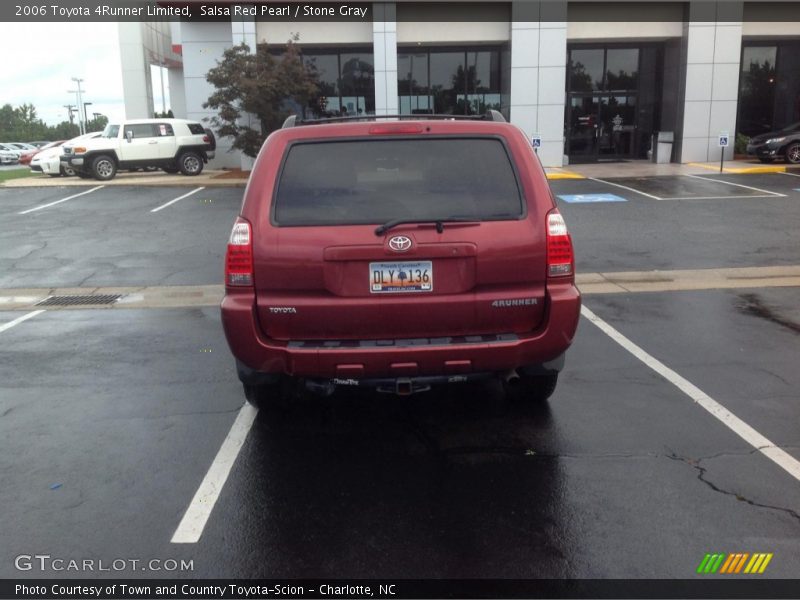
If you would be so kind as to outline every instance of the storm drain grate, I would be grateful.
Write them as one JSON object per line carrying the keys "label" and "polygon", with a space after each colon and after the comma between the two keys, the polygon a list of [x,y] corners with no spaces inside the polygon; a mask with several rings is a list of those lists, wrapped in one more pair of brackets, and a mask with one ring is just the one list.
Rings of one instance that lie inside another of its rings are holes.
{"label": "storm drain grate", "polygon": [[114,295],[69,295],[51,296],[36,304],[36,306],[66,306],[89,305],[102,305],[111,304],[120,299],[122,295],[116,294]]}

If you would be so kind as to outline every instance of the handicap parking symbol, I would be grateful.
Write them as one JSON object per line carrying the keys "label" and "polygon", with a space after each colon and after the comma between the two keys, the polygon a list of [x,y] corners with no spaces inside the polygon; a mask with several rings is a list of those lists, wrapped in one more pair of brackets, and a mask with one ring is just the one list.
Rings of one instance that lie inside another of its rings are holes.
{"label": "handicap parking symbol", "polygon": [[626,202],[626,199],[614,194],[602,193],[600,194],[586,194],[564,195],[558,195],[558,198],[568,203],[590,203],[613,202]]}

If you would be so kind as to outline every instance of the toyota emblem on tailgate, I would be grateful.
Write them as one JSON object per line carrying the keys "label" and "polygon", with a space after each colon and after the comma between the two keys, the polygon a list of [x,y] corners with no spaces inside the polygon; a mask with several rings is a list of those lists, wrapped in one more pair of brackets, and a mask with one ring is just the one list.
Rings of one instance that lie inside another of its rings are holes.
{"label": "toyota emblem on tailgate", "polygon": [[409,250],[412,245],[412,241],[409,237],[405,236],[395,236],[389,239],[388,244],[391,249],[396,252],[405,252]]}

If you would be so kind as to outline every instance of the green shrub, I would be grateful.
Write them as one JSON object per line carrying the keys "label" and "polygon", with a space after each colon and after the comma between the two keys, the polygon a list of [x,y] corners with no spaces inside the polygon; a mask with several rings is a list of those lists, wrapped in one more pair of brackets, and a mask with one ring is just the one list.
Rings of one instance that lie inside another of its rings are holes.
{"label": "green shrub", "polygon": [[734,149],[735,154],[746,154],[746,146],[750,139],[751,138],[740,133],[736,135]]}

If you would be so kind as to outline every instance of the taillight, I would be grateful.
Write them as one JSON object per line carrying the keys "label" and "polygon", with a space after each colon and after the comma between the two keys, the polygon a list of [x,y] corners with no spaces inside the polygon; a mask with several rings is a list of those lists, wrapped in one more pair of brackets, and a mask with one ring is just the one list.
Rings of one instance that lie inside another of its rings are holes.
{"label": "taillight", "polygon": [[203,138],[203,142],[206,143],[210,143],[210,137],[208,135],[204,135]]}
{"label": "taillight", "polygon": [[572,276],[574,272],[574,257],[571,239],[564,220],[556,208],[547,213],[546,231],[547,245],[547,276],[552,277]]}
{"label": "taillight", "polygon": [[227,248],[225,266],[225,280],[227,286],[241,287],[253,285],[253,266],[252,233],[250,222],[238,217],[233,227]]}

